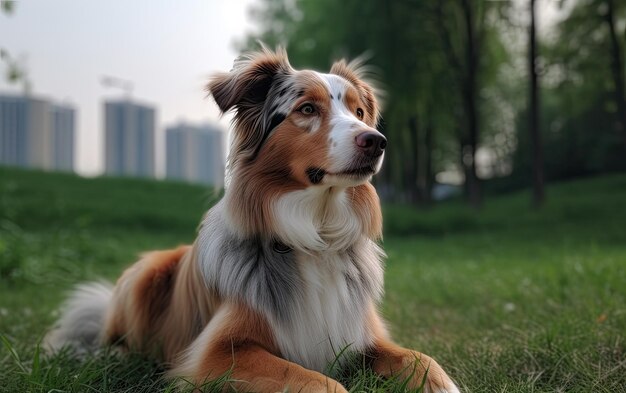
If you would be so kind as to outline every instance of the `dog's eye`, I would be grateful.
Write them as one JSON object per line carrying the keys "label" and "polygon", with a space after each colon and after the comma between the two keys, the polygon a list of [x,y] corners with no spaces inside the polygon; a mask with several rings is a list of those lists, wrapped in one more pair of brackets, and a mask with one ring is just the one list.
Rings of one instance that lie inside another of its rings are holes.
{"label": "dog's eye", "polygon": [[316,113],[316,109],[313,104],[308,103],[303,105],[297,110],[300,112],[305,115],[311,115],[315,113]]}
{"label": "dog's eye", "polygon": [[357,108],[356,112],[356,116],[361,120],[363,119],[364,115],[364,113],[362,109],[361,108]]}

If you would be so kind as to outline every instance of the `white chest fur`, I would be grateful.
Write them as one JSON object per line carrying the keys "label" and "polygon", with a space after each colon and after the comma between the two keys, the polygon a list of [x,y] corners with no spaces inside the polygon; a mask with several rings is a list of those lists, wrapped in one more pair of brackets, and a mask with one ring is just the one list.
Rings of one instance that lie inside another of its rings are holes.
{"label": "white chest fur", "polygon": [[348,345],[351,352],[363,350],[373,343],[367,322],[368,307],[380,297],[382,290],[382,269],[381,262],[382,252],[373,242],[363,237],[363,227],[353,211],[347,193],[342,190],[333,192],[322,187],[310,187],[304,190],[292,192],[278,199],[274,206],[275,229],[279,237],[289,244],[300,250],[296,259],[302,283],[302,296],[292,303],[288,318],[281,321],[272,321],[275,337],[284,357],[310,369],[321,371]]}
{"label": "white chest fur", "polygon": [[340,253],[321,253],[314,255],[306,255],[298,259],[299,268],[304,285],[302,297],[291,305],[288,319],[280,321],[276,320],[270,322],[275,333],[275,338],[283,356],[287,359],[313,370],[322,371],[333,361],[340,352],[346,348],[357,351],[366,349],[372,342],[366,319],[370,299],[364,298],[363,293],[348,281],[359,272],[351,271],[357,268]]}

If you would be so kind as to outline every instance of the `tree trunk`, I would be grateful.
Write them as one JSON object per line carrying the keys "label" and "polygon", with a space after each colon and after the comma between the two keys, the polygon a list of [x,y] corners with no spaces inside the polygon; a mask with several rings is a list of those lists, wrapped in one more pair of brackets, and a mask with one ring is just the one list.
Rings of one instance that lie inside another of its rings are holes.
{"label": "tree trunk", "polygon": [[467,180],[471,177],[471,170],[468,159],[470,152],[469,144],[466,135],[468,133],[463,129],[464,135],[458,140],[459,141],[460,160],[463,171],[464,179],[463,188],[464,194],[468,202],[470,201],[470,197],[471,193],[470,188],[471,181]]}
{"label": "tree trunk", "polygon": [[416,115],[411,115],[408,120],[409,138],[409,155],[407,158],[406,162],[408,166],[406,173],[407,174],[405,188],[408,193],[410,203],[419,203],[420,198],[417,181],[419,170],[419,140],[417,119]]}
{"label": "tree trunk", "polygon": [[432,121],[429,121],[426,126],[425,130],[424,139],[424,179],[423,196],[423,200],[425,204],[429,204],[432,202],[432,198],[433,180],[434,176],[433,172],[432,153],[433,148],[434,144],[433,137],[433,126]]}
{"label": "tree trunk", "polygon": [[615,23],[615,15],[614,0],[607,0],[607,12],[605,16],[605,20],[609,29],[609,33],[611,42],[611,67],[613,76],[614,88],[614,92],[618,113],[618,122],[620,131],[622,135],[625,149],[626,149],[626,98],[624,80],[624,64],[623,53],[619,41]]}
{"label": "tree trunk", "polygon": [[462,6],[465,22],[467,40],[467,44],[465,49],[466,61],[466,76],[464,86],[464,103],[467,119],[467,124],[469,153],[470,157],[465,157],[465,152],[462,151],[464,162],[467,168],[466,175],[468,198],[470,205],[475,208],[480,208],[482,201],[481,189],[479,180],[476,169],[476,154],[479,138],[479,129],[477,109],[477,88],[478,58],[478,47],[476,37],[476,30],[474,17],[471,0],[462,0]]}
{"label": "tree trunk", "polygon": [[[470,205],[475,208],[480,208],[482,203],[480,182],[477,174],[476,165],[476,155],[478,140],[478,121],[476,111],[475,92],[471,92],[473,88],[468,88],[468,95],[466,98],[466,107],[468,119],[468,139],[467,144],[463,145],[462,159],[464,160],[464,165],[466,169],[467,194]],[[468,82],[468,84],[473,85],[473,82]],[[468,79],[474,79],[473,76]]]}
{"label": "tree trunk", "polygon": [[532,148],[532,152],[533,206],[540,207],[543,203],[545,198],[544,183],[543,155],[539,119],[539,84],[537,68],[536,24],[536,0],[530,0],[530,13],[531,19],[529,31],[529,54],[528,61],[530,78],[529,111],[529,129]]}

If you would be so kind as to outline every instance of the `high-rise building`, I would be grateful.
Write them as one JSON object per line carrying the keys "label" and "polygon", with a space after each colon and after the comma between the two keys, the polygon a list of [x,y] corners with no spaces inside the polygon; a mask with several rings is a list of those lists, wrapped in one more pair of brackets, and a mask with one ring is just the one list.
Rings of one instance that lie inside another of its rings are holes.
{"label": "high-rise building", "polygon": [[185,124],[180,124],[166,129],[166,178],[184,180],[189,182],[207,184],[217,187],[224,187],[225,160],[224,142],[225,134],[220,128],[210,125],[197,126]]}
{"label": "high-rise building", "polygon": [[155,177],[155,109],[146,105],[142,105],[126,100],[119,101],[104,102],[105,144],[105,173],[112,175],[118,175],[148,177]]}
{"label": "high-rise building", "polygon": [[49,170],[59,170],[72,171],[74,162],[75,110],[70,107],[50,103],[46,100],[30,96],[12,95],[0,95],[0,164]]}
{"label": "high-rise building", "polygon": [[73,108],[56,104],[51,105],[51,127],[52,153],[51,157],[54,169],[61,171],[73,171],[74,167],[75,135],[75,112]]}
{"label": "high-rise building", "polygon": [[185,152],[187,148],[188,133],[185,132],[184,126],[168,127],[165,132],[166,138],[166,178],[178,180],[186,180],[188,175],[186,172],[186,156]]}

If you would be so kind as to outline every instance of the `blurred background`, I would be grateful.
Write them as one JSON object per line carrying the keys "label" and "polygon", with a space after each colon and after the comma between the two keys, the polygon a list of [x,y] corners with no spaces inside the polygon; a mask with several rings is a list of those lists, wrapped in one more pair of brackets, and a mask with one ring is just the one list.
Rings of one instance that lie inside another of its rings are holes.
{"label": "blurred background", "polygon": [[[231,70],[234,59],[243,51],[259,49],[259,42],[287,47],[292,66],[327,71],[334,60],[364,56],[383,98],[383,118],[379,126],[390,141],[382,171],[374,179],[384,210],[384,247],[387,253],[386,296],[381,308],[398,342],[435,356],[467,392],[626,392],[626,60],[626,2],[622,0],[281,0],[1,1],[0,6],[0,333],[0,391],[38,391],[151,391],[165,389],[160,368],[142,361],[130,364],[105,357],[83,365],[62,360],[40,363],[36,344],[52,321],[66,290],[79,281],[104,278],[113,281],[142,251],[193,242],[198,221],[218,196],[211,190],[223,187],[230,116],[221,116],[203,88],[211,72]],[[365,392],[389,392],[367,379],[346,379],[343,383]]]}
{"label": "blurred background", "polygon": [[240,51],[258,49],[259,40],[270,46],[287,46],[293,66],[326,70],[334,59],[365,56],[384,96],[384,116],[380,127],[389,137],[391,152],[376,183],[384,200],[424,205],[455,195],[463,195],[472,206],[479,208],[489,193],[533,187],[533,203],[539,206],[545,197],[545,182],[626,170],[626,118],[624,62],[626,4],[616,0],[464,1],[325,1],[249,0],[223,3],[194,1],[176,5],[161,1],[148,8],[143,4],[3,1],[0,29],[3,77],[0,83],[2,164],[75,172],[89,177],[100,174],[182,179],[221,187],[226,153],[228,118],[220,118],[212,101],[204,99],[203,83],[213,70],[228,70]]}

